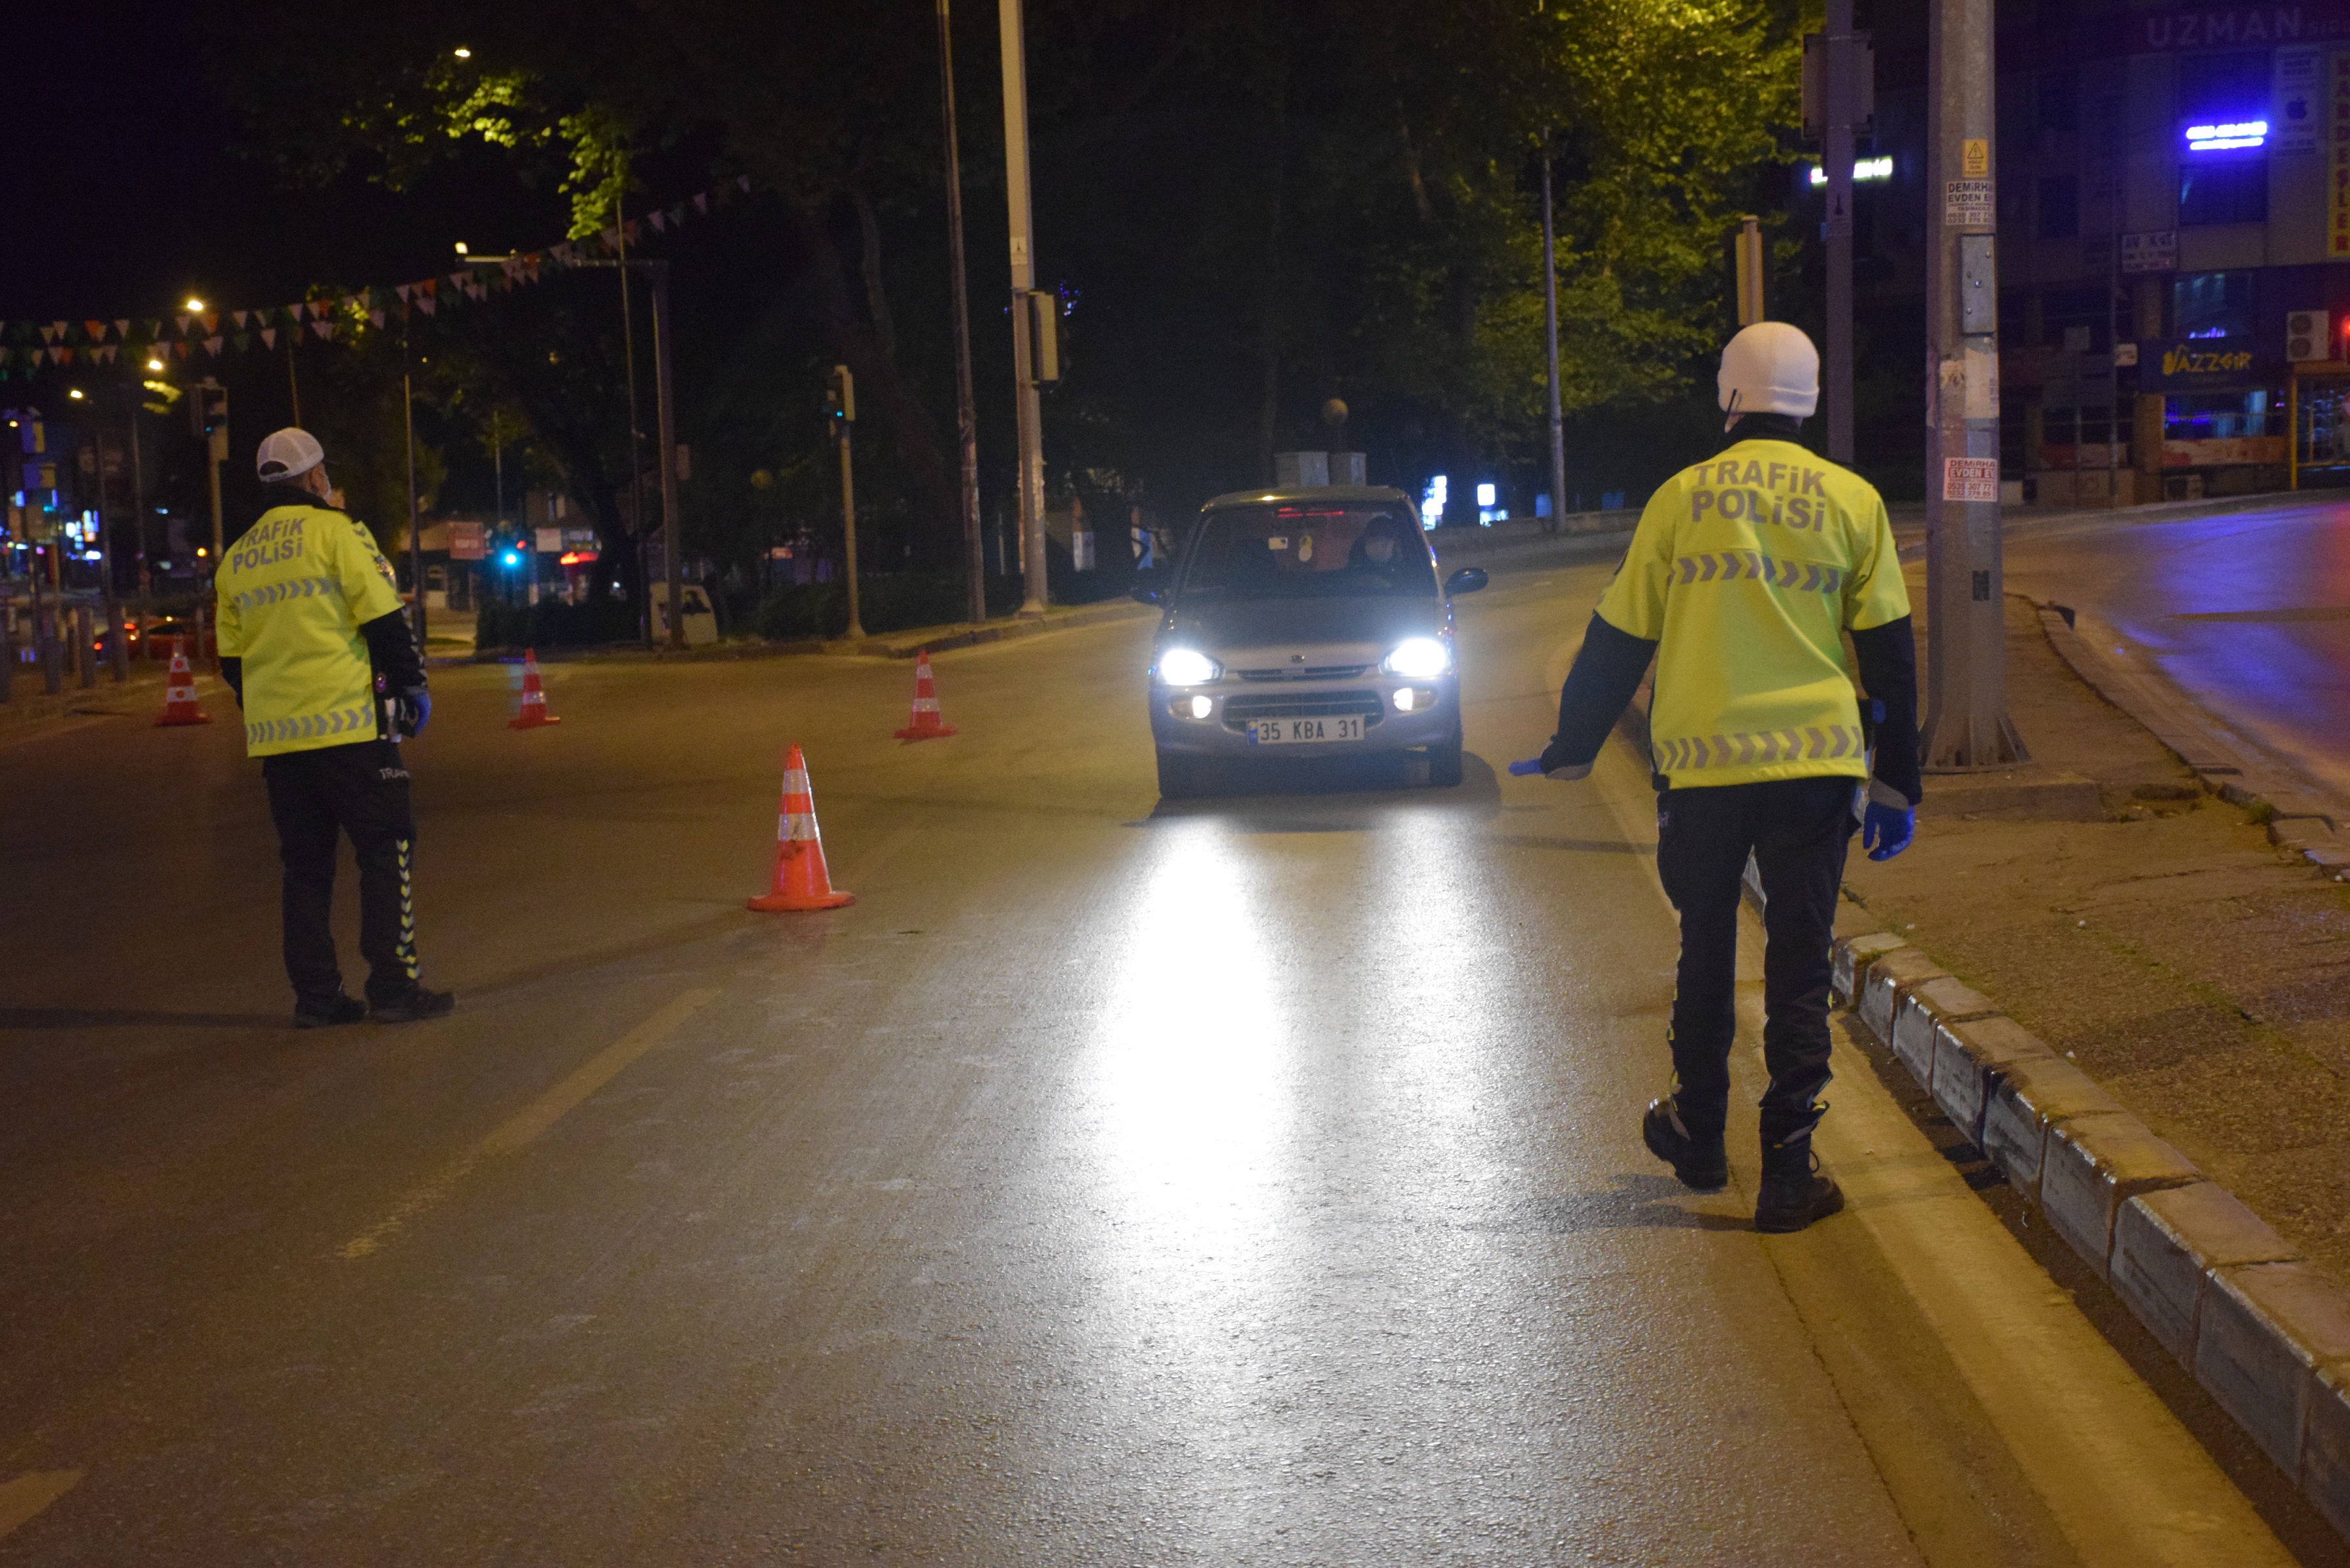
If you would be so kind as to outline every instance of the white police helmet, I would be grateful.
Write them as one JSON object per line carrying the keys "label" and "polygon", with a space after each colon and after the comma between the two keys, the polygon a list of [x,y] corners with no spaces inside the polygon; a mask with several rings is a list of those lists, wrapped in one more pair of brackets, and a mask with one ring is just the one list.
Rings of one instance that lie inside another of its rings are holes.
{"label": "white police helmet", "polygon": [[1757,322],[1745,327],[1733,337],[1722,352],[1718,379],[1719,405],[1730,417],[1763,411],[1806,419],[1815,411],[1818,400],[1819,357],[1814,345],[1801,329],[1783,322]]}
{"label": "white police helmet", "polygon": [[309,433],[296,427],[287,427],[272,433],[261,443],[256,455],[256,471],[261,481],[269,482],[288,481],[323,463],[325,454],[319,442]]}

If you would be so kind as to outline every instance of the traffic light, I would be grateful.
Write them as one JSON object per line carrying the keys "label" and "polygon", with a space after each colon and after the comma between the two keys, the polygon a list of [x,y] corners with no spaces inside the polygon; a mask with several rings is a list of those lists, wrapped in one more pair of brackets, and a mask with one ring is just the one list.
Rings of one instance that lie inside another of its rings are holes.
{"label": "traffic light", "polygon": [[195,384],[192,389],[198,395],[188,403],[192,432],[207,440],[212,459],[216,462],[227,461],[228,453],[228,405],[225,387],[208,379]]}
{"label": "traffic light", "polygon": [[842,431],[856,420],[853,376],[847,365],[836,365],[827,377],[825,403],[828,427],[837,432]]}

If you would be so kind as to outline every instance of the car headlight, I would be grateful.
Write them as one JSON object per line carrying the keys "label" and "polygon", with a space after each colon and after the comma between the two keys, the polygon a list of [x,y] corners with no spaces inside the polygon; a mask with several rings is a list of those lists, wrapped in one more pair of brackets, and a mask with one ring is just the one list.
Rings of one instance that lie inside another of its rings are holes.
{"label": "car headlight", "polygon": [[1173,648],[1163,650],[1158,660],[1156,675],[1162,683],[1172,686],[1191,686],[1210,683],[1219,679],[1222,672],[1221,665],[1197,650],[1187,648]]}
{"label": "car headlight", "polygon": [[1432,678],[1447,672],[1451,665],[1450,652],[1443,643],[1433,638],[1413,638],[1399,644],[1382,659],[1380,668],[1388,674],[1411,679]]}

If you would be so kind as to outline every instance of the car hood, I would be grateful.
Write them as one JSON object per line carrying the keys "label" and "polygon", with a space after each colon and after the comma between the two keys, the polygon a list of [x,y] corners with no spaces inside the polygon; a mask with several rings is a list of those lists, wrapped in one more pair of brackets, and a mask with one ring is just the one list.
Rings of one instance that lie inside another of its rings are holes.
{"label": "car hood", "polygon": [[1291,598],[1188,598],[1172,608],[1159,644],[1194,646],[1232,668],[1274,668],[1374,663],[1407,637],[1440,635],[1449,619],[1442,601],[1432,596]]}

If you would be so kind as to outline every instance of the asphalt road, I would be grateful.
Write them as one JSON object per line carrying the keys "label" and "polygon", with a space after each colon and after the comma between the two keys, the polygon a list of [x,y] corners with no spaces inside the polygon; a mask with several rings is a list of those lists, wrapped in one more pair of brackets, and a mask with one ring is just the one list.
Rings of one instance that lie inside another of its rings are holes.
{"label": "asphalt road", "polygon": [[[1663,1085],[1673,925],[1656,883],[1646,777],[1619,749],[1586,786],[1495,777],[1540,738],[1604,566],[1506,575],[1463,607],[1471,769],[1465,786],[1157,805],[1137,686],[1148,628],[1127,622],[946,655],[936,667],[952,740],[899,746],[910,667],[875,659],[552,667],[553,731],[510,733],[501,670],[449,671],[416,767],[423,960],[462,1007],[440,1023],[293,1033],[276,958],[276,866],[257,776],[233,733],[93,718],[0,745],[0,1562],[55,1563],[2275,1563],[2292,1560],[2242,1493],[1848,1052],[1821,1146],[1855,1199],[1849,1212],[1794,1238],[1752,1231],[1752,1112],[1733,1120],[1733,1189],[1692,1198],[1639,1148],[1637,1112]],[[859,901],[826,915],[752,916],[773,843],[779,751],[804,742],[835,876]]]}
{"label": "asphalt road", "polygon": [[2319,494],[2205,515],[2094,514],[2010,524],[2004,550],[2008,587],[2082,611],[2101,645],[2157,673],[2195,701],[2213,724],[2295,769],[2337,797],[2350,797],[2350,500]]}

